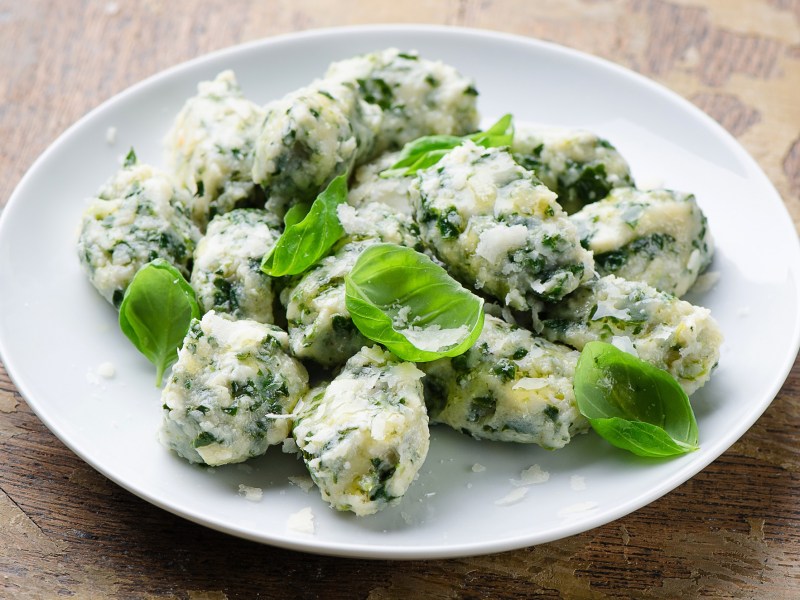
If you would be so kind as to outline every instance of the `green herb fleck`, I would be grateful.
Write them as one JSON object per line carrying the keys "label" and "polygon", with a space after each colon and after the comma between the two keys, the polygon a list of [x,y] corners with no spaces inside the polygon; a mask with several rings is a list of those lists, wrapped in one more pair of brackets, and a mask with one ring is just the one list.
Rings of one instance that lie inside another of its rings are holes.
{"label": "green herb fleck", "polygon": [[128,168],[136,165],[138,160],[135,152],[132,146],[124,159],[123,166],[124,168]]}
{"label": "green herb fleck", "polygon": [[206,446],[217,442],[218,441],[214,435],[209,432],[202,432],[193,440],[192,445],[194,448],[198,448]]}

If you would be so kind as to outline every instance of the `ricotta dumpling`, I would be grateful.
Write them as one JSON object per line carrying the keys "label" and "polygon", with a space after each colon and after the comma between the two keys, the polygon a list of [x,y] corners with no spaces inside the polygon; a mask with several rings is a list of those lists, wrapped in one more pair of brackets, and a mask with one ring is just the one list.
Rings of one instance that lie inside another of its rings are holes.
{"label": "ricotta dumpling", "polygon": [[370,343],[356,328],[346,307],[345,276],[351,271],[362,251],[368,246],[382,242],[418,247],[420,243],[416,226],[409,218],[379,203],[372,203],[357,209],[345,204],[338,206],[338,214],[346,235],[335,247],[334,253],[324,258],[283,290],[281,299],[286,311],[291,350],[294,356],[312,360],[326,367],[341,365],[362,347]]}
{"label": "ricotta dumpling", "polygon": [[235,209],[211,220],[206,234],[199,242],[194,254],[194,266],[190,280],[202,310],[229,314],[238,319],[251,319],[264,323],[273,323],[273,304],[274,298],[272,278],[261,271],[261,261],[280,235],[280,221],[269,212],[259,209]]}
{"label": "ricotta dumpling", "polygon": [[546,306],[540,317],[544,335],[550,340],[564,343],[580,350],[590,341],[602,341],[611,343],[670,373],[689,395],[700,388],[710,377],[719,360],[722,334],[708,309],[696,306],[640,282],[634,282],[610,275],[591,281],[557,304]]}
{"label": "ricotta dumpling", "polygon": [[473,80],[461,74],[453,67],[441,62],[423,59],[415,52],[403,52],[396,47],[332,63],[324,77],[328,80],[356,83],[362,100],[381,108],[380,125],[372,156],[388,150],[397,150],[407,143],[423,136],[442,134],[451,135],[464,135],[477,129],[479,122],[476,99],[478,94]]}
{"label": "ricotta dumpling", "polygon": [[162,396],[163,418],[160,437],[164,445],[191,462],[218,465],[240,462],[264,454],[268,446],[281,443],[290,433],[290,413],[307,389],[308,375],[302,364],[288,355],[287,334],[278,327],[249,320],[233,320],[210,311],[200,320],[193,320]]}
{"label": "ricotta dumpling", "polygon": [[130,155],[130,162],[103,185],[84,211],[77,247],[79,259],[92,284],[104,298],[118,308],[131,281],[138,270],[147,263],[159,257],[173,264],[188,280],[190,272],[193,252],[201,234],[191,220],[186,207],[190,199],[187,191],[177,188],[167,174],[153,167],[135,162],[135,157]]}
{"label": "ricotta dumpling", "polygon": [[569,218],[577,227],[583,245],[594,252],[595,268],[600,275],[612,274],[630,280],[643,282],[658,289],[679,296],[683,296],[712,261],[714,247],[706,218],[692,194],[666,190],[643,191],[630,188],[615,188],[605,199],[588,205]]}
{"label": "ricotta dumpling", "polygon": [[546,186],[558,195],[558,202],[568,214],[575,213],[586,205],[602,199],[614,188],[634,186],[628,164],[618,151],[606,140],[589,131],[527,124],[517,124],[511,150],[517,162],[534,173]]}
{"label": "ricotta dumpling", "polygon": [[354,82],[317,81],[267,105],[266,117],[257,137],[252,174],[252,179],[263,187],[269,199],[267,208],[281,214],[295,202],[312,201],[332,179],[341,174],[350,174],[357,163],[365,161],[372,153],[380,120],[380,108],[363,101]]}
{"label": "ricotta dumpling", "polygon": [[576,434],[587,431],[588,423],[578,410],[572,387],[572,382],[579,353],[571,348],[533,335],[530,331],[507,323],[490,315],[486,315],[483,329],[476,343],[464,354],[451,358],[445,358],[419,365],[426,375],[423,381],[428,412],[431,423],[442,423],[479,439],[538,444],[548,450],[564,447]]}
{"label": "ricotta dumpling", "polygon": [[350,175],[355,167],[367,162],[387,150],[398,149],[408,142],[425,135],[442,134],[461,135],[475,130],[478,123],[476,104],[477,93],[471,80],[462,76],[453,68],[440,62],[423,60],[416,54],[389,49],[332,63],[324,77],[266,106],[266,118],[257,139],[252,179],[263,187],[269,198],[267,207],[280,213],[296,201],[311,201],[334,178],[341,174]]}
{"label": "ricotta dumpling", "polygon": [[450,152],[435,166],[419,173],[409,192],[423,242],[446,264],[451,274],[473,287],[491,295],[512,308],[522,310],[536,308],[541,301],[556,301],[575,289],[593,274],[592,254],[581,246],[576,229],[556,201],[556,195],[535,178],[531,172],[518,165],[506,150],[492,148],[488,150],[468,141]]}
{"label": "ricotta dumpling", "polygon": [[346,307],[344,278],[351,271],[363,249],[378,241],[371,240],[346,244],[338,249],[335,253],[324,258],[299,278],[296,284],[288,286],[281,294],[281,300],[285,307],[292,354],[300,358],[313,360],[325,367],[341,365],[361,348],[369,342],[356,328]]}
{"label": "ricotta dumpling", "polygon": [[244,97],[233,72],[226,69],[213,80],[201,82],[198,86],[198,94],[187,101],[177,117],[165,140],[167,162],[171,171],[191,195],[190,209],[193,220],[203,230],[213,217],[239,207],[263,205],[263,197],[251,177],[255,140],[264,117],[263,109]]}
{"label": "ricotta dumpling", "polygon": [[426,457],[429,445],[428,419],[423,399],[422,372],[412,363],[402,361],[389,352],[375,346],[363,348],[347,362],[341,373],[328,384],[311,390],[296,407],[293,436],[312,478],[320,490],[323,499],[337,510],[349,510],[360,516],[372,514],[400,500],[414,480]]}

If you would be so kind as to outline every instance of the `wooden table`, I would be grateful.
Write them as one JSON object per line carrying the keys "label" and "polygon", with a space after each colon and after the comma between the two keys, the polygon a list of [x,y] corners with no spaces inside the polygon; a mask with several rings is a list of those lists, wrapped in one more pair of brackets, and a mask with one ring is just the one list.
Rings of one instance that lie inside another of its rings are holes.
{"label": "wooden table", "polygon": [[[65,448],[33,414],[0,368],[0,596],[5,598],[76,597],[197,598],[270,597],[425,598],[518,598],[536,594],[553,598],[686,597],[800,598],[800,361],[770,408],[742,439],[704,471],[656,503],[600,528],[558,542],[497,555],[446,561],[376,562],[318,557],[245,542],[190,523],[147,504],[102,477]],[[0,0],[0,207],[37,156],[72,122],[106,99],[150,74],[217,48],[286,32],[337,25],[388,22],[424,22],[501,30],[557,42],[616,61],[657,80],[695,103],[732,132],[758,161],[779,190],[797,225],[800,221],[800,1],[796,0],[465,0],[388,2],[367,0],[271,2],[150,0],[138,2],[95,0]]]}

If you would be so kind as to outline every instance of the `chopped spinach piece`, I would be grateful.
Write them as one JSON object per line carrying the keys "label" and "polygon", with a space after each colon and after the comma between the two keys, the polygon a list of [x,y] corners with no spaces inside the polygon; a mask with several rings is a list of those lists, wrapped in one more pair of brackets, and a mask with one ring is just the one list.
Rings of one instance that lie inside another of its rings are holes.
{"label": "chopped spinach piece", "polygon": [[394,94],[390,86],[383,79],[377,78],[368,78],[366,79],[358,79],[357,82],[361,95],[366,102],[377,105],[384,110],[390,110],[393,104]]}
{"label": "chopped spinach piece", "polygon": [[219,442],[218,441],[215,436],[209,432],[202,432],[193,440],[192,445],[194,448],[198,448]]}
{"label": "chopped spinach piece", "polygon": [[124,169],[135,165],[138,161],[136,154],[132,146],[124,159],[123,165]]}
{"label": "chopped spinach piece", "polygon": [[477,397],[473,398],[467,415],[467,421],[471,423],[476,423],[492,417],[496,410],[496,400],[493,396],[489,395],[487,396]]}
{"label": "chopped spinach piece", "polygon": [[518,367],[513,363],[506,359],[501,359],[492,369],[493,373],[504,382],[508,382],[514,378]]}
{"label": "chopped spinach piece", "polygon": [[427,411],[430,418],[435,418],[444,410],[447,405],[447,387],[445,383],[428,373],[423,380],[423,391]]}
{"label": "chopped spinach piece", "polygon": [[551,405],[547,405],[543,411],[545,416],[553,422],[556,423],[560,412],[557,407]]}

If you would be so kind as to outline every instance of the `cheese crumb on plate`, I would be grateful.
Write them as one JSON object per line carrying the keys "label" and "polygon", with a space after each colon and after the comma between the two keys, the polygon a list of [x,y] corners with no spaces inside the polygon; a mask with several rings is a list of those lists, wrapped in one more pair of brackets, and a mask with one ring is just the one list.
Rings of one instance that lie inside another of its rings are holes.
{"label": "cheese crumb on plate", "polygon": [[243,496],[247,501],[257,502],[261,501],[263,496],[263,492],[262,488],[248,486],[244,484],[239,484],[239,495]]}
{"label": "cheese crumb on plate", "polygon": [[289,476],[288,478],[291,483],[301,489],[307,494],[312,488],[314,484],[312,479],[308,476],[298,475],[300,476]]}
{"label": "cheese crumb on plate", "polygon": [[573,491],[582,491],[586,489],[585,477],[578,475],[572,475],[570,478],[570,486]]}
{"label": "cheese crumb on plate", "polygon": [[535,464],[521,472],[519,480],[513,479],[510,480],[513,485],[518,487],[544,483],[548,481],[550,477],[550,473],[542,469],[538,464]]}
{"label": "cheese crumb on plate", "polygon": [[287,520],[287,528],[294,531],[302,533],[311,534],[315,534],[314,517],[311,507],[305,507],[299,511],[290,515]]}
{"label": "cheese crumb on plate", "polygon": [[500,506],[505,506],[513,504],[523,499],[527,493],[529,488],[527,487],[518,487],[518,488],[511,490],[507,495],[500,499],[495,501],[494,504]]}

